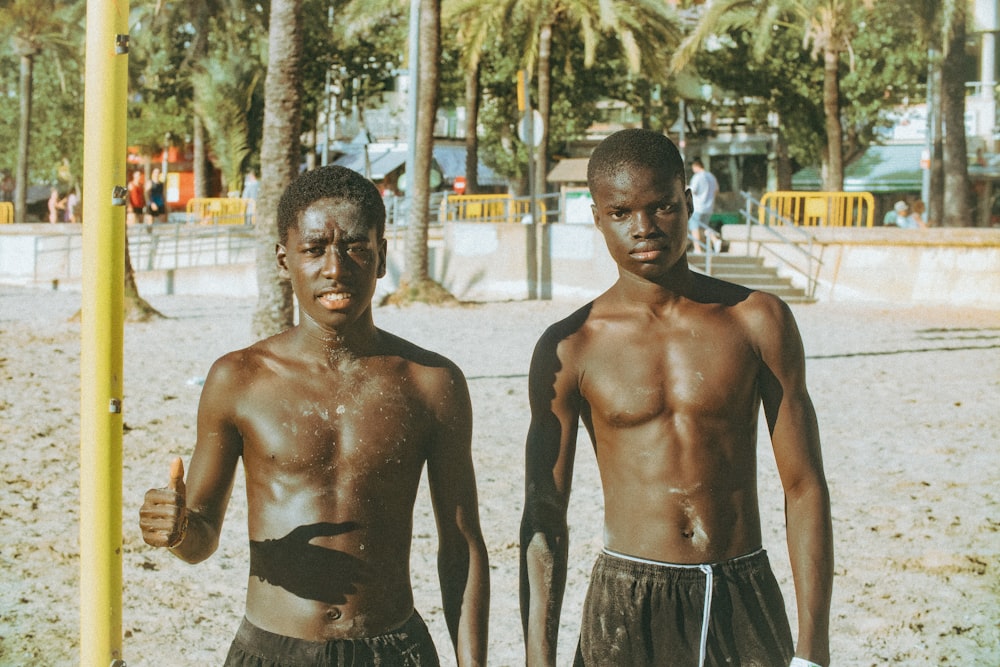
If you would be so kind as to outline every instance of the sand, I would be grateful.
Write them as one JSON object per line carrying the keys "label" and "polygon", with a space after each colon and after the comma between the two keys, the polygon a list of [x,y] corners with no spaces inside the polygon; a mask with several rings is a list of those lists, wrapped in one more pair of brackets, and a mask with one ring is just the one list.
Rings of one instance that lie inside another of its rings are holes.
{"label": "sand", "polygon": [[[831,651],[836,665],[999,665],[1000,654],[1000,311],[822,303],[793,307],[805,340],[810,390],[818,413],[832,498],[837,555]],[[141,542],[136,515],[145,489],[164,484],[171,456],[190,457],[200,380],[219,354],[250,343],[251,299],[166,296],[149,299],[169,320],[126,326],[123,499],[123,650],[129,667],[220,664],[241,617],[247,569],[245,505],[240,481],[231,504],[219,551],[204,563],[192,567]],[[79,324],[67,320],[79,308],[80,294],[0,286],[0,526],[0,665],[65,665],[79,662]],[[522,505],[523,443],[527,424],[526,375],[531,349],[544,326],[580,306],[574,301],[376,308],[376,324],[452,357],[467,373],[475,412],[474,454],[479,482],[482,522],[490,554],[493,591],[490,628],[490,665],[523,665],[517,594],[517,529]],[[601,540],[601,499],[592,452],[584,445],[578,458],[571,512],[571,563],[561,631],[560,664],[570,664],[587,577]],[[441,610],[434,561],[437,539],[425,489],[416,504],[412,564],[416,600],[448,665],[454,663]],[[764,538],[795,626],[794,603],[784,538],[781,491],[764,430],[759,455]]]}

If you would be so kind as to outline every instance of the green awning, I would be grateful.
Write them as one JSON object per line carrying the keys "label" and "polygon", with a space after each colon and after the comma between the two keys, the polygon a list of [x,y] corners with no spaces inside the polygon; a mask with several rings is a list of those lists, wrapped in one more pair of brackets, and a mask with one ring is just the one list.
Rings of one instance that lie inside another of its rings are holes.
{"label": "green awning", "polygon": [[[924,144],[888,144],[870,146],[858,157],[845,166],[844,192],[870,192],[875,193],[920,192],[922,188],[923,173],[919,163],[924,149]],[[803,191],[817,191],[823,189],[819,169],[809,167],[796,172],[792,178],[793,189]]]}

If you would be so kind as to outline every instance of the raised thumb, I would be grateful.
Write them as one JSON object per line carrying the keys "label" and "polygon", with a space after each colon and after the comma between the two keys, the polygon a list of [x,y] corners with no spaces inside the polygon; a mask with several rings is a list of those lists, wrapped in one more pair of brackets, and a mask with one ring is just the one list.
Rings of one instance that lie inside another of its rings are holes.
{"label": "raised thumb", "polygon": [[183,496],[185,494],[184,473],[184,466],[181,457],[177,457],[171,462],[170,469],[170,479],[168,488]]}

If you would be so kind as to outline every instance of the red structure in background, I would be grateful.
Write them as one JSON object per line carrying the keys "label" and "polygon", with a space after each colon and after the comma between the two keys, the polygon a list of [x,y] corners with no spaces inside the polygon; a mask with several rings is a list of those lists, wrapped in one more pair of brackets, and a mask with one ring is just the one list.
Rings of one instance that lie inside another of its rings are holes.
{"label": "red structure in background", "polygon": [[[140,147],[130,145],[127,150],[127,162],[129,166],[129,176],[136,168],[144,171],[144,181],[148,179],[149,174],[153,168],[159,168],[164,175],[165,195],[168,212],[185,211],[187,202],[194,197],[193,149],[191,145],[179,146],[170,145],[166,150],[150,155],[143,154]],[[205,196],[220,196],[221,184],[219,172],[208,165],[209,191]]]}

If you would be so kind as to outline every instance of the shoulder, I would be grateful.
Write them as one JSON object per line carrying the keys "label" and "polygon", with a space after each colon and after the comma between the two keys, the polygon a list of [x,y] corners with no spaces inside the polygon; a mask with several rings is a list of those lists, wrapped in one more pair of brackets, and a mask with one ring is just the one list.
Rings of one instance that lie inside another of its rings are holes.
{"label": "shoulder", "polygon": [[536,353],[547,350],[554,351],[561,346],[565,348],[578,344],[589,332],[595,324],[595,305],[599,302],[595,300],[588,303],[568,316],[548,326],[538,340],[536,346]]}
{"label": "shoulder", "polygon": [[230,389],[247,382],[249,378],[259,366],[261,352],[255,348],[259,343],[247,348],[231,351],[223,355],[214,361],[206,378],[206,390],[220,386],[224,386]]}
{"label": "shoulder", "polygon": [[438,396],[453,396],[456,390],[461,393],[466,392],[466,380],[463,372],[454,361],[440,353],[427,349],[399,336],[380,329],[380,354],[399,365],[391,371],[411,383],[412,387],[427,398]]}
{"label": "shoulder", "polygon": [[798,332],[793,313],[788,304],[779,297],[764,291],[751,290],[746,298],[732,309],[734,316],[742,325],[744,330],[760,353],[764,353],[769,350],[781,349],[788,344],[798,340]]}

